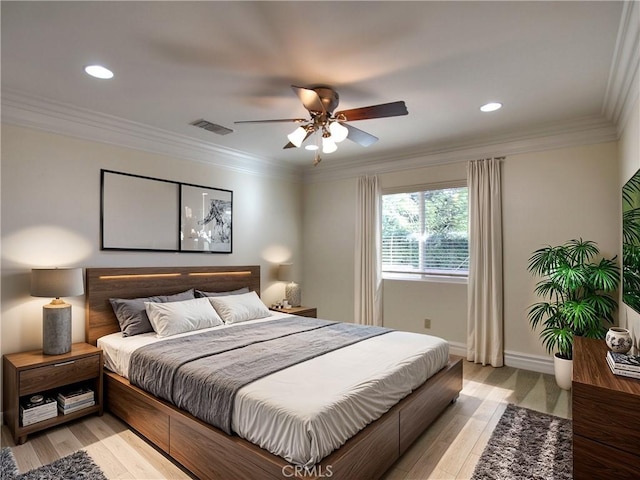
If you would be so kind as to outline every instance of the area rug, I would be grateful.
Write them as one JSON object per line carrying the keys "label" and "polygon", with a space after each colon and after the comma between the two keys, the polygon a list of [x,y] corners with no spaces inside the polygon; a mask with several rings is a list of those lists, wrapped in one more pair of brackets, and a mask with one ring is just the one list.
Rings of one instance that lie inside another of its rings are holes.
{"label": "area rug", "polygon": [[572,421],[509,404],[494,431],[475,469],[472,480],[571,480],[573,471],[572,466]]}
{"label": "area rug", "polygon": [[92,459],[86,451],[81,450],[48,464],[21,474],[18,471],[13,454],[9,448],[2,448],[0,455],[0,478],[3,480],[107,480],[105,475]]}

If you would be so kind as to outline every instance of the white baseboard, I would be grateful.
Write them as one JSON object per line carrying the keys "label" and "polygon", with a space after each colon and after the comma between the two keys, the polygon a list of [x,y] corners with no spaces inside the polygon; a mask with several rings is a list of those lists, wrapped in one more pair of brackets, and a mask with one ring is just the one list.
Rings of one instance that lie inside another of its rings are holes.
{"label": "white baseboard", "polygon": [[[504,351],[504,362],[506,366],[547,374],[554,374],[553,358],[551,357],[527,354],[511,351]],[[467,353],[466,348],[466,344],[458,342],[449,342],[449,349],[451,354],[461,356],[466,358]]]}
{"label": "white baseboard", "polygon": [[523,369],[541,373],[554,375],[554,371],[553,358],[551,357],[527,354],[523,354],[518,352],[508,351],[504,351],[504,357],[505,365],[511,367]]}
{"label": "white baseboard", "polygon": [[449,350],[450,354],[460,356],[466,358],[467,352],[466,348],[466,344],[461,343],[457,342],[449,342]]}

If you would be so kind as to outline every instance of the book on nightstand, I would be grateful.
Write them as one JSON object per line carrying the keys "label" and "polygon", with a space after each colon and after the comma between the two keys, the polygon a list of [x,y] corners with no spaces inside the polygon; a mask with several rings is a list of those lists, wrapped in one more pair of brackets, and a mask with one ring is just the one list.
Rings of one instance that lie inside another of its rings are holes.
{"label": "book on nightstand", "polygon": [[640,356],[619,353],[608,351],[606,357],[607,363],[614,374],[633,378],[640,379]]}
{"label": "book on nightstand", "polygon": [[57,400],[60,405],[65,406],[69,406],[78,403],[83,402],[94,399],[94,391],[88,388],[83,387],[75,389],[59,392],[57,396]]}
{"label": "book on nightstand", "polygon": [[27,426],[45,420],[56,417],[58,413],[57,408],[57,402],[52,398],[45,398],[41,395],[35,395],[20,402],[20,417],[22,422],[22,426]]}
{"label": "book on nightstand", "polygon": [[58,404],[58,410],[64,415],[96,405],[94,399],[90,399],[85,401],[80,402],[67,406],[62,406]]}
{"label": "book on nightstand", "polygon": [[58,410],[63,414],[67,414],[95,405],[94,391],[89,388],[83,387],[75,389],[59,392],[57,396],[57,400]]}

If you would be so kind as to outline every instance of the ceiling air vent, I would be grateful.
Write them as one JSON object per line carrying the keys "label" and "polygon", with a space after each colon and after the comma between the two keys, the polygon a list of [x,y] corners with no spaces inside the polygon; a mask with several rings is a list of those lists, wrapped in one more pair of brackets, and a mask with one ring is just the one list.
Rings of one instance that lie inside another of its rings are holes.
{"label": "ceiling air vent", "polygon": [[233,132],[233,130],[214,123],[208,121],[203,119],[202,119],[189,123],[192,125],[220,135],[226,135]]}

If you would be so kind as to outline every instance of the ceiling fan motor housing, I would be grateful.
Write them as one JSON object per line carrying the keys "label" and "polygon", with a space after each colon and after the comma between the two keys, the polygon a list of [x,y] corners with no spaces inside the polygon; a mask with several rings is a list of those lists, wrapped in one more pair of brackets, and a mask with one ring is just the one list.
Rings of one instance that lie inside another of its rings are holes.
{"label": "ceiling fan motor housing", "polygon": [[321,100],[326,112],[330,114],[334,111],[337,107],[339,103],[339,97],[338,93],[334,90],[328,87],[316,87],[312,89],[317,93]]}

